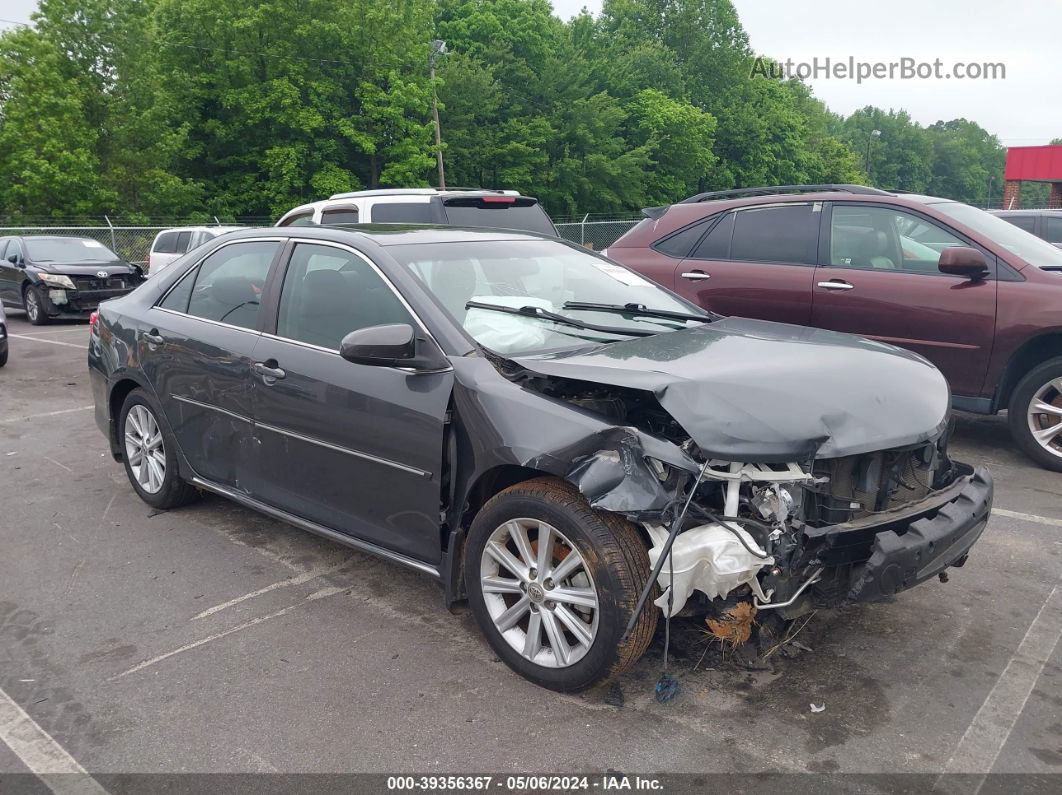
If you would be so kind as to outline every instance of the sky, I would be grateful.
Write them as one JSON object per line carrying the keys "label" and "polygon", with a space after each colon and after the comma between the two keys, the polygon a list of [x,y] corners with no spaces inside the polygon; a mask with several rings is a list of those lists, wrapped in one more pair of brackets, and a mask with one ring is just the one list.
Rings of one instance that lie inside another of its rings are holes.
{"label": "sky", "polygon": [[[816,95],[834,111],[845,115],[866,105],[907,110],[916,121],[926,125],[955,118],[973,119],[1010,146],[1042,144],[1062,135],[1062,80],[1058,76],[1059,33],[1062,29],[1062,2],[1047,0],[891,0],[882,3],[859,0],[733,0],[755,51],[781,61],[808,62],[814,60],[888,62],[907,57],[919,62],[943,61],[943,71],[951,71],[954,63],[1003,63],[1007,78],[992,80],[925,79],[901,80],[808,79]],[[27,21],[37,0],[0,0],[0,19]],[[567,19],[584,7],[598,14],[602,0],[552,0],[558,16]]]}

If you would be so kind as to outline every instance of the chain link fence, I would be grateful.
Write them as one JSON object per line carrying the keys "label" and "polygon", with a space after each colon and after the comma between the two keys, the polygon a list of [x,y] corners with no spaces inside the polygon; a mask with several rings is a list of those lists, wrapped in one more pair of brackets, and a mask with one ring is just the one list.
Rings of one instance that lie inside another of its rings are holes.
{"label": "chain link fence", "polygon": [[555,223],[560,236],[564,239],[581,244],[595,250],[599,251],[609,246],[640,221],[641,217],[630,219],[612,219],[569,221]]}

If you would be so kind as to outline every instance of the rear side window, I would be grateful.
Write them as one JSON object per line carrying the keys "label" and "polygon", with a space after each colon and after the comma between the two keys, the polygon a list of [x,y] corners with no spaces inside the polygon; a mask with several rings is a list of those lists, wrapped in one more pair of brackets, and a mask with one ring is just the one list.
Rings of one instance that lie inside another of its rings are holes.
{"label": "rear side window", "polygon": [[364,259],[350,252],[332,247],[312,244],[298,244],[294,250],[284,280],[279,306],[277,335],[286,338],[338,351],[342,339],[353,330],[385,324],[413,323],[411,316],[390,287]]}
{"label": "rear side window", "polygon": [[1045,219],[1045,236],[1048,241],[1052,243],[1062,243],[1062,217],[1048,216]]}
{"label": "rear side window", "polygon": [[735,213],[731,212],[725,215],[698,246],[692,258],[703,259],[728,259],[735,221]]}
{"label": "rear side window", "polygon": [[161,233],[156,240],[153,251],[157,253],[178,253],[178,239],[179,233],[175,231]]}
{"label": "rear side window", "polygon": [[1035,223],[1035,217],[1026,215],[1008,215],[1002,217],[1007,221],[1013,225],[1031,233],[1034,231]]}
{"label": "rear side window", "polygon": [[184,253],[188,251],[192,233],[189,231],[179,232],[177,237],[176,248],[177,253]]}
{"label": "rear side window", "polygon": [[358,211],[357,207],[337,207],[323,210],[321,224],[356,224],[359,222]]}
{"label": "rear side window", "polygon": [[236,243],[220,248],[201,263],[195,275],[187,310],[189,315],[251,329],[256,326],[261,294],[264,288],[270,265],[281,243],[273,241],[249,241],[244,243]]}
{"label": "rear side window", "polygon": [[730,259],[753,261],[807,264],[814,264],[817,247],[819,213],[813,213],[812,204],[794,204],[781,206],[746,209],[737,212],[731,246]]}
{"label": "rear side window", "polygon": [[556,233],[551,221],[537,200],[524,197],[500,196],[486,196],[484,197],[464,197],[444,200],[444,205],[447,221],[450,225],[513,229],[552,235]]}
{"label": "rear side window", "polygon": [[662,253],[679,258],[684,258],[688,256],[691,250],[711,222],[710,219],[698,222],[658,241],[652,247]]}
{"label": "rear side window", "polygon": [[376,223],[409,223],[426,224],[432,222],[430,203],[424,202],[391,202],[374,204],[371,209],[371,222]]}
{"label": "rear side window", "polygon": [[281,221],[278,225],[282,227],[291,226],[306,226],[313,225],[313,212],[303,213],[291,216]]}

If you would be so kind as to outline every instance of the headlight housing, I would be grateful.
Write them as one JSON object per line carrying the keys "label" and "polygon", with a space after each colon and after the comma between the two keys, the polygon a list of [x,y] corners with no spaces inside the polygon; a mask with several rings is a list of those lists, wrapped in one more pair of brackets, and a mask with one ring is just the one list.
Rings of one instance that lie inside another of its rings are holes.
{"label": "headlight housing", "polygon": [[50,287],[55,287],[73,290],[77,289],[70,277],[62,274],[54,274],[41,272],[37,275],[44,283]]}

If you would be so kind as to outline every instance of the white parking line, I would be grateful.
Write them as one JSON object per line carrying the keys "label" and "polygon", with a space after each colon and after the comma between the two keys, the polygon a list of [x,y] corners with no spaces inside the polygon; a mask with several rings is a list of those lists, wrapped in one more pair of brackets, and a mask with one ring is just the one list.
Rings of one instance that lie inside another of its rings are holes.
{"label": "white parking line", "polygon": [[968,779],[962,779],[962,791],[975,794],[983,784],[984,778],[993,768],[1046,664],[1062,636],[1062,592],[1057,584],[1047,597],[1018,647],[975,716],[945,768],[944,773],[975,773],[981,776],[974,788]]}
{"label": "white parking line", "polygon": [[144,661],[118,674],[108,677],[106,681],[114,681],[149,667],[174,656],[267,621],[287,614],[306,603],[344,592],[346,588],[334,587],[329,587],[313,593],[308,596],[301,602],[291,605],[273,613],[253,619],[221,632],[213,634],[194,642]]}
{"label": "white parking line", "polygon": [[0,689],[0,739],[22,762],[26,767],[57,795],[106,795],[106,790],[88,774],[86,770],[15,702],[4,691]]}
{"label": "white parking line", "polygon": [[1057,519],[1019,512],[998,508],[992,508],[992,514],[1050,526],[1062,527],[1062,519]]}
{"label": "white parking line", "polygon": [[312,570],[285,580],[279,581],[242,595],[226,602],[211,607],[195,615],[191,620],[198,620],[212,615],[242,602],[281,588],[302,584],[334,572],[347,564],[341,564],[322,570]]}
{"label": "white parking line", "polygon": [[78,326],[72,326],[64,328],[27,332],[27,336],[49,335],[62,334],[76,332],[87,335],[89,326],[85,325],[80,325]]}
{"label": "white parking line", "polygon": [[66,409],[47,412],[20,417],[0,419],[0,424],[19,423],[30,421],[37,419],[56,416],[94,409],[95,405],[89,405],[75,408]]}
{"label": "white parking line", "polygon": [[51,340],[19,334],[14,334],[8,333],[9,338],[15,338],[50,344],[76,348],[84,350],[88,349],[88,345],[81,345],[55,340]]}

